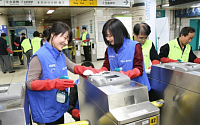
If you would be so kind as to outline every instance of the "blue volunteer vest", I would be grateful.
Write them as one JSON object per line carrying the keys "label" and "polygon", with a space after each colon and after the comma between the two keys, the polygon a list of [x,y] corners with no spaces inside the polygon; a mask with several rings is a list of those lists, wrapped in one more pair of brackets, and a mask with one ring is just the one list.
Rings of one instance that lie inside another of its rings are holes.
{"label": "blue volunteer vest", "polygon": [[[79,110],[79,101],[78,98],[75,106],[76,107],[74,108]],[[79,79],[77,79],[74,83],[77,85],[79,83]]]}
{"label": "blue volunteer vest", "polygon": [[[128,39],[124,38],[124,40],[123,44],[118,51],[118,53],[117,55],[112,47],[108,47],[107,51],[108,53],[108,57],[111,71],[112,71],[116,68],[122,67],[122,71],[126,71],[131,70],[134,68],[133,66],[135,51],[135,47],[138,42]],[[145,71],[144,60],[143,61],[143,75],[133,79],[131,79],[137,82],[147,86],[148,87],[148,91],[150,91],[151,87],[150,88],[150,83],[149,83],[147,75]]]}
{"label": "blue volunteer vest", "polygon": [[[59,119],[68,109],[69,99],[66,104],[62,104],[56,101],[56,94],[58,90],[57,89],[53,89],[48,91],[32,91],[28,89],[27,89],[30,106],[32,114],[33,121],[35,122],[44,123],[48,123],[53,122]],[[42,78],[39,80],[44,80],[48,79],[52,80],[60,77],[61,76],[68,76],[66,63],[65,61],[65,57],[62,52],[60,52],[56,49],[51,46],[47,41],[32,57],[35,55],[37,55],[41,63],[42,69]]]}

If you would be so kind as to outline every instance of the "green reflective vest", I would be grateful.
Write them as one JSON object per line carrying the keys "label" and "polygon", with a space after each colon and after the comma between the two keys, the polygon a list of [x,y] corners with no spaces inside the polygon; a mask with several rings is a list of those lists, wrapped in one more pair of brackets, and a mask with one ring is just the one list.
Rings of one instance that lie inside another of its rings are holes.
{"label": "green reflective vest", "polygon": [[187,44],[185,49],[183,53],[182,54],[182,49],[180,47],[178,43],[177,38],[173,40],[172,39],[169,43],[168,41],[169,47],[169,51],[168,58],[171,59],[175,60],[180,59],[184,62],[188,62],[189,58],[189,54],[191,49],[191,46],[188,44]]}
{"label": "green reflective vest", "polygon": [[41,38],[37,37],[34,37],[31,41],[31,42],[33,49],[33,54],[38,50],[40,49],[41,45]]}
{"label": "green reflective vest", "polygon": [[[86,38],[86,37],[88,33],[87,32],[86,30],[82,35],[82,41],[87,39]],[[85,41],[87,42],[82,42],[82,46],[90,46],[90,41]]]}
{"label": "green reflective vest", "polygon": [[149,68],[150,64],[150,51],[152,47],[152,41],[148,40],[146,40],[144,44],[142,46],[142,50],[144,61],[145,66],[145,70]]}
{"label": "green reflective vest", "polygon": [[31,46],[29,39],[24,39],[21,44],[21,46],[23,47],[25,54],[28,50],[32,49]]}

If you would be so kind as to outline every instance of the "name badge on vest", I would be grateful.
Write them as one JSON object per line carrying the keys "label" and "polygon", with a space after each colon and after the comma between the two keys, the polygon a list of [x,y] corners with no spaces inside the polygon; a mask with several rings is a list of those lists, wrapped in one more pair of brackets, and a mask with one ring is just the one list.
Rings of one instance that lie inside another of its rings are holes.
{"label": "name badge on vest", "polygon": [[49,64],[49,68],[51,69],[51,73],[55,73],[55,70],[56,64]]}

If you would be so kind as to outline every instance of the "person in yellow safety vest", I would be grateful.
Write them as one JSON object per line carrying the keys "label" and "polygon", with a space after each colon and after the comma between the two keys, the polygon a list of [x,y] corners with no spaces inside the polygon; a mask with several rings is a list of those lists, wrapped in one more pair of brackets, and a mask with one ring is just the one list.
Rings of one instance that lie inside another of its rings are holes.
{"label": "person in yellow safety vest", "polygon": [[25,38],[22,38],[23,40],[21,44],[21,45],[23,48],[25,54],[27,58],[27,64],[28,64],[33,53],[32,51],[31,40],[27,38],[23,37]]}
{"label": "person in yellow safety vest", "polygon": [[78,39],[82,40],[82,44],[84,52],[85,60],[83,61],[91,61],[91,55],[89,51],[90,49],[90,37],[87,31],[86,27],[82,27],[82,34],[81,38],[75,38]]}
{"label": "person in yellow safety vest", "polygon": [[63,47],[62,51],[66,56],[69,60],[71,60],[69,50],[68,49],[68,45],[67,45]]}
{"label": "person in yellow safety vest", "polygon": [[174,38],[176,39],[170,41],[161,47],[160,50],[159,57],[160,55],[161,61],[162,63],[177,62],[189,62],[200,63],[200,58],[196,58],[198,57],[193,53],[192,48],[189,44],[194,37],[195,35],[195,29],[191,27],[185,27],[183,28],[182,28],[178,38]]}
{"label": "person in yellow safety vest", "polygon": [[134,40],[141,43],[142,45],[142,51],[144,59],[145,69],[146,70],[151,68],[151,62],[152,64],[152,65],[159,64],[160,64],[160,57],[158,55],[154,45],[153,42],[147,39],[150,33],[151,33],[151,29],[149,25],[145,23],[140,23],[139,25],[139,23],[135,25],[133,29],[134,37],[133,35],[133,40]]}
{"label": "person in yellow safety vest", "polygon": [[41,38],[39,38],[39,34],[40,35],[38,31],[35,31],[33,34],[34,37],[31,41],[32,48],[33,54],[38,50],[40,49],[40,47],[44,44],[41,42]]}

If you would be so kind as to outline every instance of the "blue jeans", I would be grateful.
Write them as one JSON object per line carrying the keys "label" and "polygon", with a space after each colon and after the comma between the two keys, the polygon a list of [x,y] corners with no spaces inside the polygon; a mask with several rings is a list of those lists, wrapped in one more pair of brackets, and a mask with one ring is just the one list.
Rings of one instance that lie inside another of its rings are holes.
{"label": "blue jeans", "polygon": [[71,60],[68,48],[64,49],[62,51],[66,56],[69,60]]}

